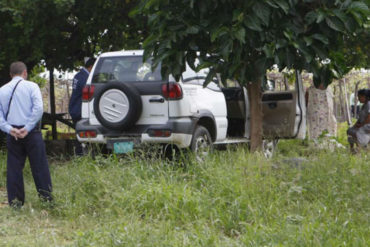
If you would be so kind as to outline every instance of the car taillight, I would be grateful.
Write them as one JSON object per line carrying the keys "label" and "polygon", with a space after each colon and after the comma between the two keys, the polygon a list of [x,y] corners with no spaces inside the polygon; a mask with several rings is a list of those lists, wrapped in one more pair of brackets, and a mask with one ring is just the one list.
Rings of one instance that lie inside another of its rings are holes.
{"label": "car taillight", "polygon": [[150,137],[167,137],[171,136],[172,132],[169,130],[155,130],[151,129],[147,131],[149,132],[148,133]]}
{"label": "car taillight", "polygon": [[182,93],[182,89],[180,85],[176,83],[167,83],[162,85],[162,93],[163,97],[169,100],[176,100],[181,99],[183,95]]}
{"label": "car taillight", "polygon": [[95,86],[93,85],[87,85],[83,88],[82,93],[82,100],[85,101],[89,101],[91,100],[94,93]]}
{"label": "car taillight", "polygon": [[96,131],[90,130],[86,130],[88,131],[82,131],[78,133],[79,137],[82,138],[95,138],[97,135]]}

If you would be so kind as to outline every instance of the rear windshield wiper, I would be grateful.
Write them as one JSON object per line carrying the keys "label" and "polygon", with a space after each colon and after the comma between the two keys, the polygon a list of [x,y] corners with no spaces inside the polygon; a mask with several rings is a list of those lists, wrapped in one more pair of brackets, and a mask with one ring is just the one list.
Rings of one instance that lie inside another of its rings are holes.
{"label": "rear windshield wiper", "polygon": [[205,80],[207,78],[204,76],[197,76],[193,77],[189,77],[185,79],[183,79],[183,82],[188,82],[194,80],[203,80],[201,79]]}

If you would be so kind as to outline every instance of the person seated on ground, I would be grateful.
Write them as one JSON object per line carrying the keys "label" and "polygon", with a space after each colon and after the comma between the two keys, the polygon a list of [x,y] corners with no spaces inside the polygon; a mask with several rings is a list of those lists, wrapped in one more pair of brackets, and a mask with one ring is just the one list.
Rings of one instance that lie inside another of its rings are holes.
{"label": "person seated on ground", "polygon": [[366,89],[363,89],[358,91],[358,100],[363,104],[359,113],[359,117],[357,122],[351,127],[347,130],[348,137],[348,141],[350,144],[352,151],[355,143],[358,147],[364,147],[368,145],[370,141],[370,90]]}

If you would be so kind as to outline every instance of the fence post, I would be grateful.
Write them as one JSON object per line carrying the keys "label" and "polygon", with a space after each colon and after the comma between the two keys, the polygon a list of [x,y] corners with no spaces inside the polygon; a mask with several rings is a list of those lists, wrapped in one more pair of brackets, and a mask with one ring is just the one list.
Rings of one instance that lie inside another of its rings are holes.
{"label": "fence post", "polygon": [[346,84],[346,80],[347,79],[343,78],[344,93],[345,99],[345,114],[347,122],[349,126],[352,125],[351,116],[350,116],[348,100],[347,88]]}

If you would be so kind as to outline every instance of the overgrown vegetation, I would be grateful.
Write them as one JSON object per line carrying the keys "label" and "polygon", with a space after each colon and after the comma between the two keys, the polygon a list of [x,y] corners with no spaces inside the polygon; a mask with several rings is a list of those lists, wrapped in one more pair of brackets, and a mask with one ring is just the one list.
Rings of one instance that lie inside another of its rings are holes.
{"label": "overgrown vegetation", "polygon": [[[77,158],[68,162],[52,161],[51,171],[54,185],[55,204],[51,207],[39,201],[35,191],[29,167],[25,167],[26,195],[26,205],[18,212],[5,206],[0,209],[0,241],[3,246],[347,246],[368,246],[370,242],[370,185],[368,177],[370,170],[370,156],[365,152],[355,156],[342,149],[330,152],[326,149],[319,149],[308,141],[280,141],[280,150],[273,160],[267,160],[260,154],[249,154],[245,147],[217,152],[200,165],[191,159],[188,165],[181,166],[143,155],[123,157],[98,157],[94,160],[88,157]],[[5,154],[1,154],[1,170],[0,185],[5,188]],[[6,200],[4,191],[1,200]]]}

